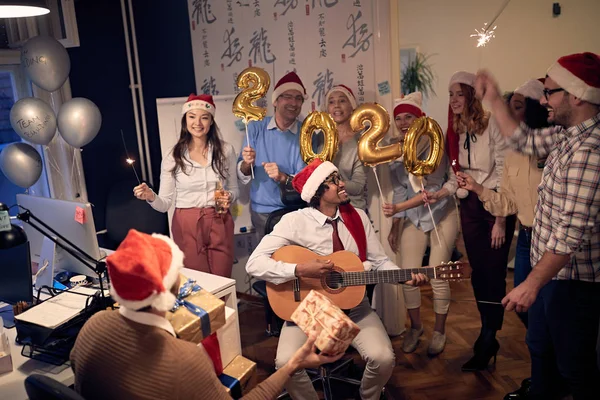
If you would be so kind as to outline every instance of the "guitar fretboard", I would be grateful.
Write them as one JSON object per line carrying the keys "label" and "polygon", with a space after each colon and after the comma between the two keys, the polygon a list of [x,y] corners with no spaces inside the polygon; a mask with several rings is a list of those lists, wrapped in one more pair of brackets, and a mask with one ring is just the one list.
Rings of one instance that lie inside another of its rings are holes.
{"label": "guitar fretboard", "polygon": [[422,267],[424,268],[401,269],[377,271],[345,272],[339,274],[342,276],[342,286],[352,286],[372,284],[383,283],[400,283],[412,280],[411,273],[421,273],[425,275],[430,279],[434,278],[434,267]]}

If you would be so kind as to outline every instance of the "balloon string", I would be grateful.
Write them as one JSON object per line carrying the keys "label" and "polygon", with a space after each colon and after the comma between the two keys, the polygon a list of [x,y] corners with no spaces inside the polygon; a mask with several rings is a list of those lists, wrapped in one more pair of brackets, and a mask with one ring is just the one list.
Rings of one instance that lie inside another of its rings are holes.
{"label": "balloon string", "polygon": [[48,159],[50,163],[51,167],[53,167],[60,176],[64,182],[64,177],[61,172],[55,159],[51,152],[48,148],[48,146],[45,146],[48,151],[45,152],[46,155],[48,155]]}
{"label": "balloon string", "polygon": [[381,201],[383,202],[385,199],[383,195],[382,189],[379,181],[377,173],[376,166],[374,166],[372,167],[373,171],[374,175],[375,175],[376,181],[380,194]]}
{"label": "balloon string", "polygon": [[[442,246],[442,243],[439,234],[438,230],[437,225],[435,222],[431,207],[429,203],[427,203],[427,207],[429,211],[430,215],[434,228],[439,245]],[[422,176],[420,176],[421,187],[423,191],[425,193],[425,189]]]}
{"label": "balloon string", "polygon": [[[244,120],[246,136],[247,144],[248,147],[251,147],[250,144],[248,130],[248,122],[245,120]],[[252,164],[250,164],[252,180],[253,179],[255,178],[254,173],[254,169]]]}

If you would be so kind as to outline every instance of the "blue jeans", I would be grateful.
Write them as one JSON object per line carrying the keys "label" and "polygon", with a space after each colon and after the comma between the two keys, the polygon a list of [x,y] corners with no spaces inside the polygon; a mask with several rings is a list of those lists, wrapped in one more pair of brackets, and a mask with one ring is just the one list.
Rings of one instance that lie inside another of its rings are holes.
{"label": "blue jeans", "polygon": [[567,389],[573,396],[574,400],[598,399],[600,376],[595,351],[600,319],[600,283],[576,281],[552,280],[541,289],[535,302],[529,310],[529,327],[527,333],[527,342],[531,356],[532,380],[530,395],[532,399],[550,400],[559,397],[561,392],[560,382],[564,382],[568,385]]}
{"label": "blue jeans", "polygon": [[[516,287],[524,281],[531,271],[530,251],[531,247],[531,231],[524,229],[520,229],[519,231],[516,248],[514,268],[514,287]],[[516,313],[526,327],[528,327],[528,316],[527,311],[523,313]]]}

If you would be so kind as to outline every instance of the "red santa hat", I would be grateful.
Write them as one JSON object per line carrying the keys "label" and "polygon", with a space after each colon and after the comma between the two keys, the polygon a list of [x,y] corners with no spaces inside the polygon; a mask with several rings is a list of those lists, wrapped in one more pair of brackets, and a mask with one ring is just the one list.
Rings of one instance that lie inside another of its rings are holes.
{"label": "red santa hat", "polygon": [[182,115],[192,110],[201,110],[210,113],[214,118],[216,110],[215,104],[212,95],[204,94],[200,95],[196,95],[192,93],[189,96],[187,100],[182,107]]}
{"label": "red santa hat", "polygon": [[393,112],[394,118],[401,113],[409,113],[414,115],[418,118],[425,115],[422,110],[422,96],[421,92],[414,92],[408,94],[401,98],[394,101],[394,110]]}
{"label": "red santa hat", "polygon": [[594,104],[600,104],[600,55],[588,52],[563,56],[547,70],[547,76],[553,79],[558,85],[569,93],[584,101]]}
{"label": "red santa hat", "polygon": [[523,95],[524,97],[532,99],[539,102],[539,101],[543,95],[544,85],[539,79],[531,79],[515,89],[514,93]]}
{"label": "red santa hat", "polygon": [[460,83],[465,84],[474,88],[476,77],[476,75],[472,73],[464,71],[459,71],[454,73],[450,80],[448,87],[450,88],[452,85],[456,83]]}
{"label": "red santa hat", "polygon": [[293,71],[283,76],[277,83],[274,88],[272,95],[272,104],[275,105],[277,98],[281,95],[286,91],[291,90],[297,90],[302,93],[305,100],[307,97],[306,90],[301,80],[297,74]]}
{"label": "red santa hat", "polygon": [[301,171],[293,178],[292,183],[293,188],[299,193],[304,201],[309,202],[313,198],[319,187],[331,173],[339,171],[333,163],[316,158],[312,161]]}
{"label": "red santa hat", "polygon": [[339,84],[334,86],[327,92],[325,102],[325,106],[326,108],[328,103],[331,95],[335,92],[340,92],[345,95],[348,99],[351,105],[353,110],[357,108],[358,104],[355,96],[352,90],[348,87],[342,84]]}
{"label": "red santa hat", "polygon": [[184,254],[169,237],[158,234],[150,235],[131,229],[126,237],[115,252],[106,258],[106,262],[111,282],[110,294],[122,307],[137,310],[150,306],[160,311],[169,311],[173,306],[176,298],[170,291],[177,280],[183,264]]}

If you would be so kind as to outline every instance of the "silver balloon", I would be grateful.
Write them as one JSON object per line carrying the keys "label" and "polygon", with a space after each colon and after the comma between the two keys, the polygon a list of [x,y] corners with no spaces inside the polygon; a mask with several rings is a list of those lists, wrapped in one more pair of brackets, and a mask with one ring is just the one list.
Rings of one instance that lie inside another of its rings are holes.
{"label": "silver balloon", "polygon": [[7,178],[16,185],[24,188],[28,188],[38,181],[42,172],[42,160],[37,150],[27,143],[18,142],[10,144],[4,148],[0,154],[0,168]]}
{"label": "silver balloon", "polygon": [[67,52],[62,44],[52,37],[46,36],[37,36],[28,40],[22,48],[21,53],[21,64],[30,80],[43,89],[52,92],[58,90],[64,83],[68,77],[70,72],[70,60]]}
{"label": "silver balloon", "polygon": [[101,114],[97,106],[91,101],[85,98],[73,98],[62,105],[58,113],[58,125],[59,133],[67,143],[76,148],[80,148],[93,140],[100,130],[102,119]]}
{"label": "silver balloon", "polygon": [[50,106],[42,100],[35,98],[23,98],[14,104],[10,112],[10,122],[12,127],[19,136],[25,140],[35,144],[44,145],[48,145],[55,135],[57,127],[57,121],[54,112]]}

